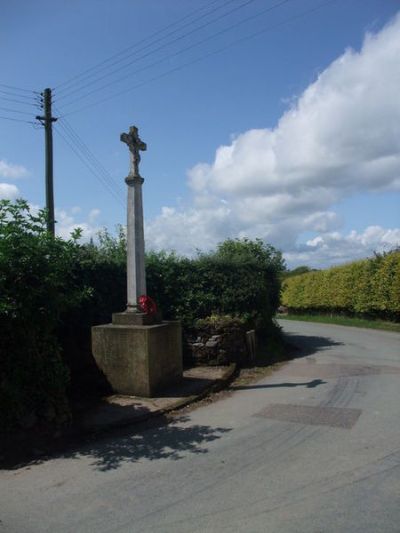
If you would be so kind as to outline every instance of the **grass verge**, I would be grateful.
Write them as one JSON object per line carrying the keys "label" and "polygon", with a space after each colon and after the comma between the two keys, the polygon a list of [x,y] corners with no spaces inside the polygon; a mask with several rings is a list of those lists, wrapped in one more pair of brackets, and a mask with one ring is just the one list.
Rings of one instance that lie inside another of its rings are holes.
{"label": "grass verge", "polygon": [[371,329],[375,329],[396,332],[400,333],[400,323],[398,323],[380,320],[372,320],[339,316],[315,315],[281,315],[277,315],[277,318],[292,320],[311,322],[340,325]]}

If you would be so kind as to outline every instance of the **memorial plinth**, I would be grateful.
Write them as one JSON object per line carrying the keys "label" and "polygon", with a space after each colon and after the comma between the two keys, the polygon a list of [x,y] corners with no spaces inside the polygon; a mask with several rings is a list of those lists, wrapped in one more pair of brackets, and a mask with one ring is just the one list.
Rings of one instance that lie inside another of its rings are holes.
{"label": "memorial plinth", "polygon": [[159,324],[149,325],[109,324],[92,327],[92,350],[97,363],[106,376],[112,388],[116,393],[146,397],[151,397],[164,388],[180,381],[183,373],[182,362],[181,326],[179,321],[164,322]]}
{"label": "memorial plinth", "polygon": [[148,146],[139,139],[137,127],[131,126],[129,134],[123,133],[120,139],[130,147],[131,165],[129,174],[125,180],[128,187],[127,232],[127,308],[125,312],[113,314],[112,323],[92,327],[92,352],[97,364],[105,375],[114,391],[121,394],[148,397],[156,395],[158,391],[179,381],[183,376],[181,328],[180,321],[161,321],[157,314],[148,314],[141,312],[140,297],[146,296],[146,286],[143,217],[142,188],[144,180],[139,173],[140,151],[146,150]]}

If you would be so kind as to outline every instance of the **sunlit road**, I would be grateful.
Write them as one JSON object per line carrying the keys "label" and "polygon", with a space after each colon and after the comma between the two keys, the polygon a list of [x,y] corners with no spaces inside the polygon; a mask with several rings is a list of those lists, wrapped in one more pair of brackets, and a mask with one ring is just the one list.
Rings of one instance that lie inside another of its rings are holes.
{"label": "sunlit road", "polygon": [[90,443],[60,456],[14,470],[0,471],[0,532],[30,533],[91,532],[189,532],[369,533],[400,532],[400,338],[399,334],[285,321],[282,325],[293,341],[304,347],[302,355],[261,381],[242,387],[230,396],[181,416],[172,423],[129,432]]}

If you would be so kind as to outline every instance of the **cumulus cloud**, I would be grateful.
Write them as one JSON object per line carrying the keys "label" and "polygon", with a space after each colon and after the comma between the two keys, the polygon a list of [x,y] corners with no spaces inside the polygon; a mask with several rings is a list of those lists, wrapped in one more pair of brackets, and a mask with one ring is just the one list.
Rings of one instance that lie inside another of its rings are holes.
{"label": "cumulus cloud", "polygon": [[15,185],[11,184],[4,183],[0,183],[0,199],[12,200],[16,199],[19,195],[19,191],[17,187]]}
{"label": "cumulus cloud", "polygon": [[286,252],[285,256],[289,264],[297,264],[304,263],[314,267],[318,267],[325,264],[337,264],[351,260],[363,258],[371,255],[375,252],[383,252],[388,251],[396,247],[400,244],[400,229],[386,229],[379,226],[369,226],[362,232],[351,231],[346,235],[336,232],[327,233],[309,240],[304,244],[291,251]]}
{"label": "cumulus cloud", "polygon": [[101,229],[97,222],[97,219],[100,213],[100,209],[92,209],[89,213],[86,220],[79,220],[77,218],[77,214],[82,219],[81,210],[79,207],[74,207],[70,209],[60,209],[56,208],[55,212],[56,226],[55,225],[57,235],[65,239],[70,239],[72,232],[78,228],[82,230],[82,240],[87,242],[90,238],[94,238]]}
{"label": "cumulus cloud", "polygon": [[[29,174],[26,168],[21,165],[12,164],[3,159],[0,159],[0,178],[7,179],[16,179],[24,177]],[[4,183],[0,183],[0,199],[15,200],[20,194],[19,190],[14,184]]]}
{"label": "cumulus cloud", "polygon": [[[203,162],[194,166],[188,173],[189,185],[193,193],[193,206],[188,209],[166,209],[148,225],[148,238],[154,247],[174,248],[184,253],[195,247],[210,248],[217,242],[229,236],[257,236],[271,242],[287,253],[288,258],[294,257],[296,248],[305,260],[318,256],[326,262],[342,259],[347,260],[379,244],[399,243],[399,231],[374,227],[345,236],[339,233],[341,220],[331,208],[342,199],[359,192],[400,191],[400,100],[397,95],[400,84],[400,14],[377,34],[368,34],[360,51],[347,50],[321,73],[290,106],[274,128],[254,129],[236,136],[228,145],[218,147],[211,165]],[[301,247],[299,237],[305,232],[318,232],[320,236]]]}
{"label": "cumulus cloud", "polygon": [[397,95],[400,84],[400,69],[398,59],[400,55],[400,16],[377,35],[368,35],[360,52],[348,50],[319,75],[318,79],[308,87],[281,119],[274,129],[251,130],[239,135],[230,145],[218,147],[213,165],[199,164],[190,171],[191,186],[197,192],[205,189],[219,193],[236,195],[240,193],[250,196],[288,194],[297,201],[298,196],[308,195],[317,189],[326,189],[325,204],[361,188],[365,190],[400,189],[400,107]]}
{"label": "cumulus cloud", "polygon": [[7,178],[15,179],[27,176],[29,174],[27,169],[23,165],[9,164],[6,160],[0,159],[0,178]]}

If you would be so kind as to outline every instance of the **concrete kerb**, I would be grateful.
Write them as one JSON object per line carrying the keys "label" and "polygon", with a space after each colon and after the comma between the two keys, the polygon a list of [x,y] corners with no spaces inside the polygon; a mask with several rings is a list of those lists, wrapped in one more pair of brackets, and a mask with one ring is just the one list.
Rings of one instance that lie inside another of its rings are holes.
{"label": "concrete kerb", "polygon": [[[154,398],[143,398],[128,396],[116,395],[106,398],[103,404],[94,412],[84,414],[78,422],[75,429],[78,434],[83,437],[93,434],[102,433],[111,430],[145,422],[150,419],[165,415],[173,411],[180,410],[188,405],[205,398],[210,394],[221,390],[225,387],[232,381],[236,374],[238,369],[236,363],[232,363],[221,371],[221,375],[216,379],[209,379],[207,384],[199,390],[182,398],[170,398],[166,397]],[[197,367],[200,373],[202,369],[207,370],[202,367]],[[118,414],[118,407],[124,412]],[[139,406],[139,411],[135,411],[135,407]],[[176,387],[179,397],[179,386]],[[144,408],[144,412],[140,412],[140,408]],[[129,413],[129,407],[133,408]],[[207,369],[212,370],[212,366]],[[128,409],[124,411],[127,406]]]}
{"label": "concrete kerb", "polygon": [[177,402],[174,407],[169,408],[165,410],[164,414],[172,411],[181,409],[185,407],[190,404],[203,399],[210,394],[220,391],[232,381],[236,375],[238,370],[238,367],[236,363],[232,363],[232,364],[228,366],[223,376],[216,380],[201,392]]}

